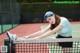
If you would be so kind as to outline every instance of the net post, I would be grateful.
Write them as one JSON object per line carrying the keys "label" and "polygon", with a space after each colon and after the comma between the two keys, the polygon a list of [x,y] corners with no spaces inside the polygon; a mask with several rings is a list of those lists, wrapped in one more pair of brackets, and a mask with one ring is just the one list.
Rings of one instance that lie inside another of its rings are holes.
{"label": "net post", "polygon": [[15,45],[11,39],[10,43],[11,41],[11,51],[9,52],[14,53],[15,53]]}
{"label": "net post", "polygon": [[5,39],[4,41],[4,45],[7,46],[7,53],[10,53],[10,43],[9,39]]}
{"label": "net post", "polygon": [[7,53],[15,53],[15,44],[13,44],[13,41],[8,39],[5,39],[4,41],[4,45],[7,46]]}

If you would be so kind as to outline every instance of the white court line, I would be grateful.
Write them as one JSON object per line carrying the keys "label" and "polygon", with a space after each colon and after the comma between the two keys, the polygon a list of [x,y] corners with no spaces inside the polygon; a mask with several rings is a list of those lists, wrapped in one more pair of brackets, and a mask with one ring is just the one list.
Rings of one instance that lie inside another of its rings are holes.
{"label": "white court line", "polygon": [[41,26],[41,31],[43,28],[43,26]]}

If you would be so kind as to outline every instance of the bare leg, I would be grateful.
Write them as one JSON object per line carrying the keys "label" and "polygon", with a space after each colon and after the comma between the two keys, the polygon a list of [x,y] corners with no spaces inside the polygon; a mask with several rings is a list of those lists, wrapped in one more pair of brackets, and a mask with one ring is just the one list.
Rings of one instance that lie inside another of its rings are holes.
{"label": "bare leg", "polygon": [[26,40],[26,38],[22,37],[17,37],[17,40]]}
{"label": "bare leg", "polygon": [[32,40],[36,38],[31,38],[21,37],[17,37],[17,40]]}

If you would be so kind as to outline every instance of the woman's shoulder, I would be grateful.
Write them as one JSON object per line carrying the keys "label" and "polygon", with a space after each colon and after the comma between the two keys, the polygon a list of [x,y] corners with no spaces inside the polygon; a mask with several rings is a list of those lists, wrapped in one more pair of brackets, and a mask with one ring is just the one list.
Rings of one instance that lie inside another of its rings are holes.
{"label": "woman's shoulder", "polygon": [[65,17],[61,17],[61,20],[69,20]]}

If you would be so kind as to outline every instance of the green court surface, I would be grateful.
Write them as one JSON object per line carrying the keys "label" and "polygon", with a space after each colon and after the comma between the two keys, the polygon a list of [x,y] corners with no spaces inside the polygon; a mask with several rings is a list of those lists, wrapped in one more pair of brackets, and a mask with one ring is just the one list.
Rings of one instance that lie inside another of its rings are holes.
{"label": "green court surface", "polygon": [[[80,38],[80,24],[74,24],[70,25],[72,26],[72,37],[75,38]],[[54,34],[49,37],[54,37],[58,34]],[[43,29],[47,26],[41,26],[41,29]]]}
{"label": "green court surface", "polygon": [[[0,24],[0,32],[1,34],[3,30],[3,32],[12,28],[12,25],[10,24],[4,24],[6,25],[2,25],[2,28]],[[13,27],[17,26],[17,24],[14,24]]]}

